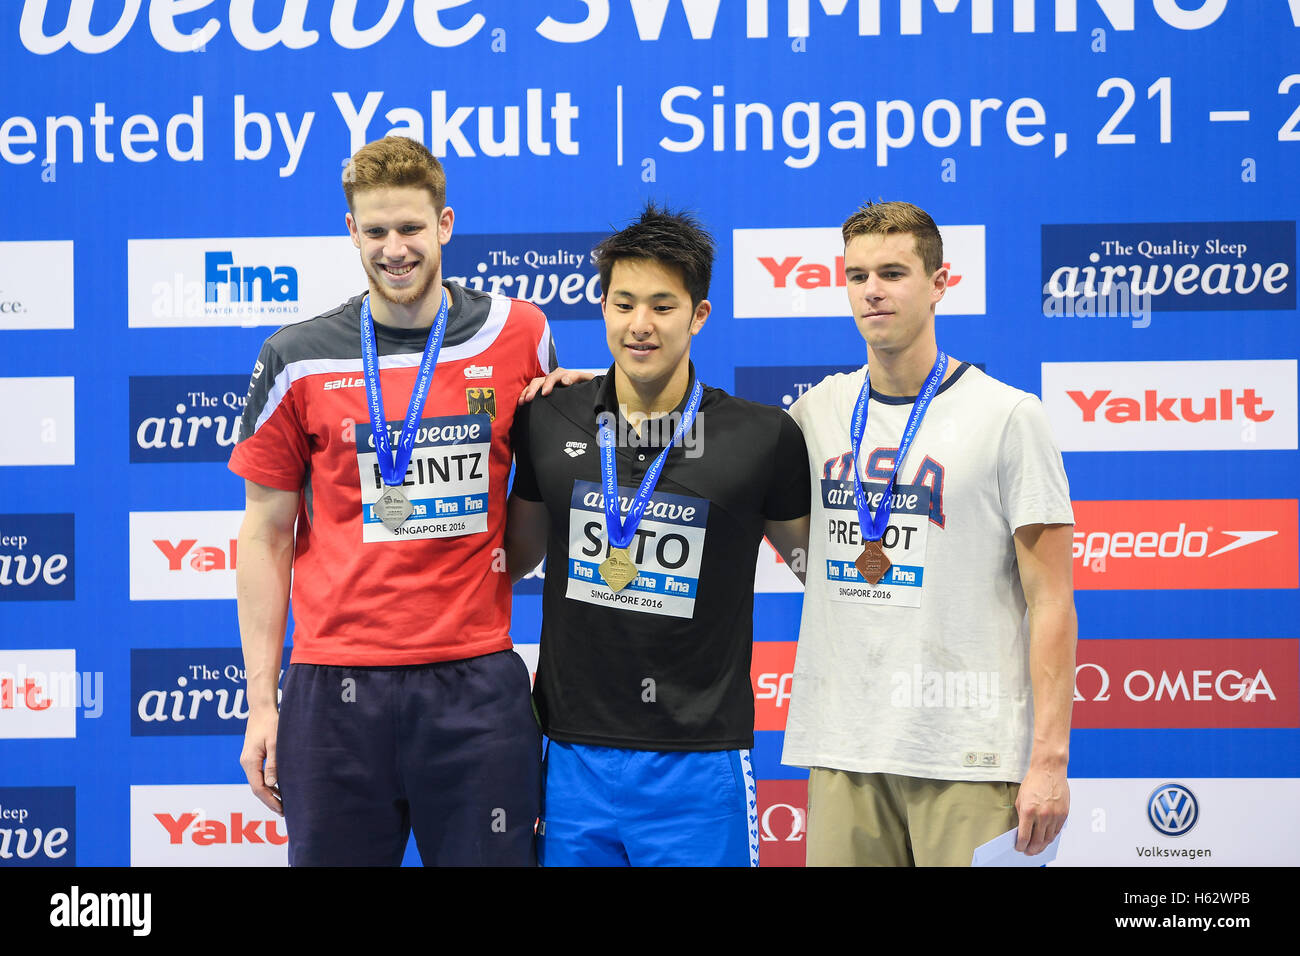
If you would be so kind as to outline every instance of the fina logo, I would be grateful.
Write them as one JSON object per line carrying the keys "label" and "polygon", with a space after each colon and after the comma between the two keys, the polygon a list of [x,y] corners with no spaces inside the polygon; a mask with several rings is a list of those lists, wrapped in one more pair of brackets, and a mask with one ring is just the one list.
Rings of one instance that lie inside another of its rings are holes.
{"label": "fina logo", "polygon": [[225,302],[281,302],[298,300],[298,271],[288,266],[235,266],[232,252],[227,251],[205,253],[205,302],[222,302],[221,288],[226,287]]}
{"label": "fina logo", "polygon": [[1155,829],[1167,836],[1182,836],[1191,830],[1197,822],[1199,817],[1198,802],[1190,790],[1180,784],[1168,783],[1157,788],[1150,796],[1148,802],[1148,818]]}

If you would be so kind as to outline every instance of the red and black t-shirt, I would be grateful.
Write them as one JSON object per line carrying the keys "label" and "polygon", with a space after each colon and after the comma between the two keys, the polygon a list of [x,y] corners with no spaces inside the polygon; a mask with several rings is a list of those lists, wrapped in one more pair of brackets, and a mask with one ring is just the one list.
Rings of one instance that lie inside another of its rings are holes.
{"label": "red and black t-shirt", "polygon": [[[518,396],[529,381],[555,367],[554,349],[545,315],[530,303],[445,284],[451,299],[444,341],[432,379],[403,490],[416,512],[393,532],[378,520],[371,507],[383,489],[370,422],[361,356],[359,295],[328,314],[277,331],[262,346],[229,468],[246,479],[277,489],[301,492],[293,567],[294,662],[342,665],[409,665],[467,658],[510,648],[510,582],[502,558],[507,483],[512,459],[510,436]],[[381,389],[391,444],[396,448],[430,329],[402,330],[376,324]]]}

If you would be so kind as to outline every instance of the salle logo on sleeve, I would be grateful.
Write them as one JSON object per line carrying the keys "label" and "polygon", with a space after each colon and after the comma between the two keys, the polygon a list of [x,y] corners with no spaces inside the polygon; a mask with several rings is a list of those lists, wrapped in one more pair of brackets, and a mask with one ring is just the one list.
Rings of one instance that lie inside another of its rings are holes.
{"label": "salle logo on sleeve", "polygon": [[75,787],[0,787],[0,866],[76,866],[76,812]]}
{"label": "salle logo on sleeve", "polygon": [[1128,451],[1297,449],[1297,361],[1289,360],[1148,362],[1042,363],[1042,401],[1062,451]]}
{"label": "salle logo on sleeve", "polygon": [[[844,243],[840,227],[802,228],[733,229],[734,284],[734,317],[741,318],[849,317],[850,311],[844,267]],[[949,270],[948,289],[935,311],[941,315],[981,315],[985,313],[985,241],[983,225],[940,226],[944,247],[944,264]]]}
{"label": "salle logo on sleeve", "polygon": [[1086,501],[1073,503],[1075,522],[1073,533],[1074,587],[1081,590],[1297,588],[1300,584],[1298,569],[1298,503],[1296,499],[1265,500]]}
{"label": "salle logo on sleeve", "polygon": [[229,785],[137,786],[130,787],[130,866],[288,866],[288,835],[285,820],[266,807],[252,793],[247,783]]}
{"label": "salle logo on sleeve", "polygon": [[1300,641],[1293,639],[1218,639],[1191,639],[1082,640],[1077,644],[1072,725],[1079,728],[1229,728],[1300,727],[1300,690],[1297,685],[1300,666]]}
{"label": "salle logo on sleeve", "polygon": [[[599,566],[608,555],[603,492],[600,484],[575,480],[571,499],[567,597],[579,601],[647,613],[692,619],[706,538],[709,502],[703,499],[657,492],[651,496],[628,552],[638,571],[637,577],[620,591],[612,591],[599,573]],[[638,489],[619,486],[620,511],[625,517]]]}
{"label": "salle logo on sleeve", "polygon": [[239,530],[243,511],[192,511],[188,512],[133,512],[129,513],[130,600],[234,599]]}

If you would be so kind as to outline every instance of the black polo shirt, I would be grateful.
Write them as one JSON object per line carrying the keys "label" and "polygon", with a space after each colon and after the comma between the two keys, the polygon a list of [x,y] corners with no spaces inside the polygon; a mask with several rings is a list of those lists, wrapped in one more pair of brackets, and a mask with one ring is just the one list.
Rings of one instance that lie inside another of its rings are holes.
{"label": "black polo shirt", "polygon": [[[540,655],[534,695],[545,733],[556,741],[649,750],[718,750],[752,748],[754,715],[750,678],[754,575],[765,520],[791,520],[809,513],[810,485],[806,448],[800,429],[786,412],[705,386],[695,424],[671,450],[629,551],[639,577],[620,592],[612,592],[596,570],[608,554],[596,418],[603,410],[620,411],[612,373],[540,398],[517,411],[512,440],[516,457],[515,496],[545,503],[550,516]],[[672,429],[650,422],[639,436],[620,415],[616,429],[618,486],[624,515],[655,455],[672,439]],[[674,414],[660,420],[675,426],[687,402],[685,397]]]}

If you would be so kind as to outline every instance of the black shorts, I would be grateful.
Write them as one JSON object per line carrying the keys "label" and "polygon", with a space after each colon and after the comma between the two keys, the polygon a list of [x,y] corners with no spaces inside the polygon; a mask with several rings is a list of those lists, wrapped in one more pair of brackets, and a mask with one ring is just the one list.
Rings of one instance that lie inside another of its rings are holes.
{"label": "black shorts", "polygon": [[277,735],[277,773],[288,833],[290,865],[400,865],[411,830],[425,865],[535,865],[534,829],[540,806],[540,731],[533,712],[526,664],[511,650],[469,659],[417,666],[364,667],[293,664],[286,679]]}

